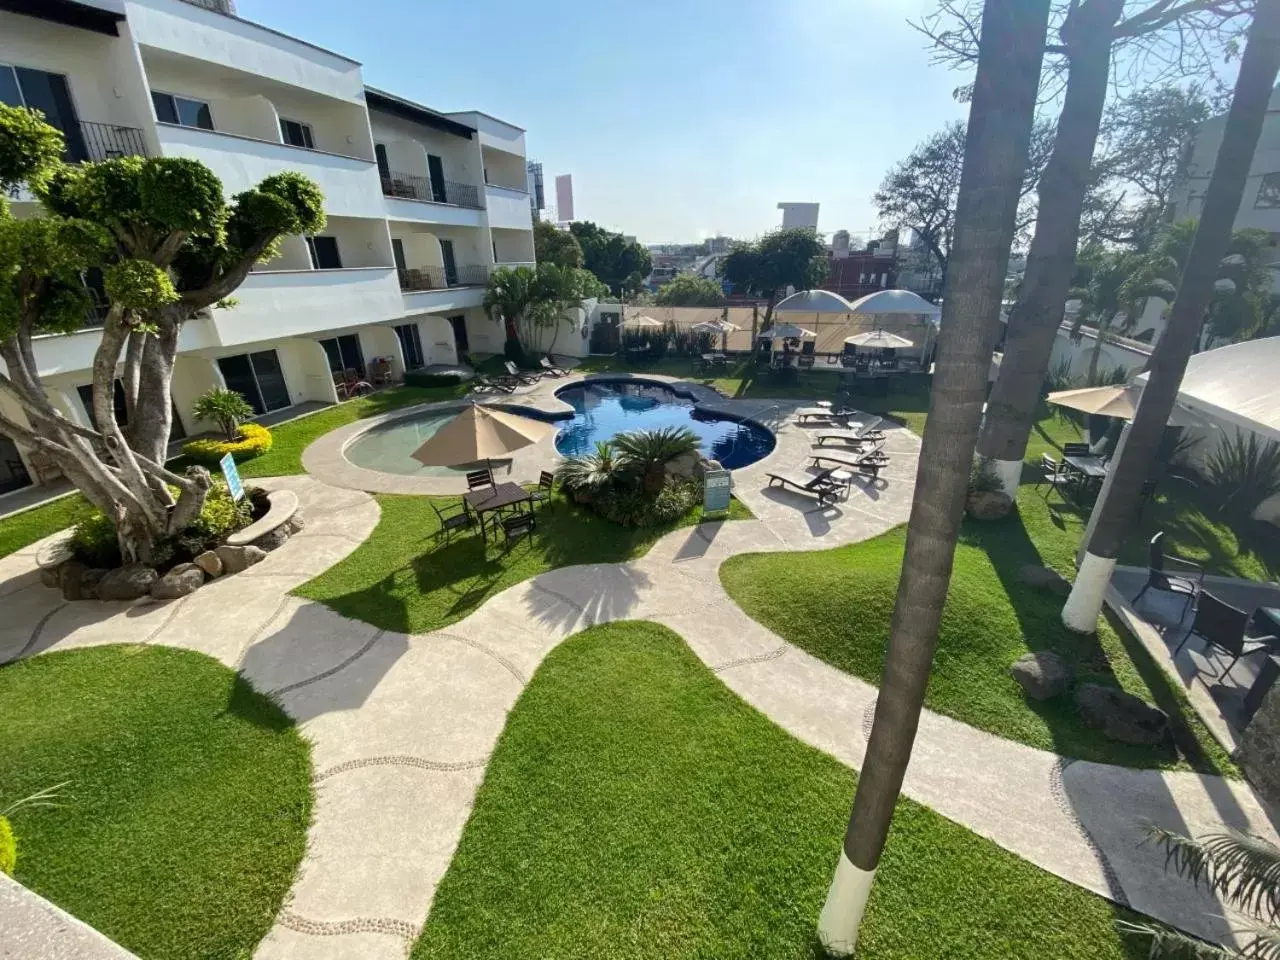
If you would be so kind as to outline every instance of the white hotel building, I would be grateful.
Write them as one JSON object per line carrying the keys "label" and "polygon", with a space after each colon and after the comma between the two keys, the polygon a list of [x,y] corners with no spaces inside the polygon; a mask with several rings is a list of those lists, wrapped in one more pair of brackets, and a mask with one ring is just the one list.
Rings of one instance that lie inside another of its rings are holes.
{"label": "white hotel building", "polygon": [[[72,159],[96,159],[127,154],[196,157],[220,176],[229,197],[274,173],[295,169],[317,182],[324,194],[328,223],[321,236],[288,238],[280,258],[256,268],[235,295],[239,305],[194,319],[184,326],[173,386],[177,437],[209,428],[191,415],[192,400],[215,385],[240,390],[261,414],[308,402],[336,402],[335,372],[387,360],[393,375],[427,365],[456,363],[459,351],[501,351],[501,329],[481,311],[485,280],[495,265],[532,264],[534,255],[524,130],[477,111],[443,113],[365,86],[359,62],[234,16],[229,0],[0,0],[0,101],[36,107],[65,132]],[[74,422],[90,424],[84,398],[98,336],[89,317],[84,333],[40,338],[35,357],[54,401]],[[0,494],[40,478],[39,465],[0,436]],[[18,214],[35,209],[28,199],[14,204]]]}

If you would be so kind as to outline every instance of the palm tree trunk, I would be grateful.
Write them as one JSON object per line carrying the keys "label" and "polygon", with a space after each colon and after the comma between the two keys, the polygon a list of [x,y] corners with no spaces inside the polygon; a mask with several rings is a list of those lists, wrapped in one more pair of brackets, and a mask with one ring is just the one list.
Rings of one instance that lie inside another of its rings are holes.
{"label": "palm tree trunk", "polygon": [[986,0],[957,210],[957,233],[950,260],[937,366],[907,536],[906,553],[893,618],[884,674],[867,752],[837,868],[818,922],[818,937],[831,954],[852,956],[861,920],[887,836],[916,733],[949,582],[994,343],[1021,185],[1027,159],[1050,0]]}
{"label": "palm tree trunk", "polygon": [[1166,329],[1156,345],[1148,367],[1148,379],[1126,439],[1112,467],[1094,513],[1082,563],[1061,615],[1067,628],[1088,634],[1094,632],[1121,543],[1133,519],[1140,487],[1149,474],[1212,295],[1221,260],[1225,256],[1280,64],[1280,0],[1258,0],[1225,128],[1199,222]]}
{"label": "palm tree trunk", "polygon": [[1015,497],[1027,444],[1071,280],[1084,201],[1090,179],[1090,169],[1108,86],[1113,30],[1122,13],[1124,0],[1088,0],[1071,13],[1061,32],[1070,60],[1066,89],[1052,153],[1038,185],[1039,208],[1035,234],[1029,250],[1023,284],[1009,318],[1002,362],[991,396],[978,449],[981,456],[990,458],[1008,496]]}

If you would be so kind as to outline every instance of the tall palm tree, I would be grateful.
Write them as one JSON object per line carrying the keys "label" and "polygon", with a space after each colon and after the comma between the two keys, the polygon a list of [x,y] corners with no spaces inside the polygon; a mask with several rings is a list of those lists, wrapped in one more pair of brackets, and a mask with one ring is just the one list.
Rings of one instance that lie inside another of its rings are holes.
{"label": "tall palm tree", "polygon": [[520,326],[525,313],[537,297],[538,273],[529,267],[495,268],[488,282],[482,306],[490,319],[503,321],[506,341],[520,341]]}
{"label": "tall palm tree", "polygon": [[1138,269],[1138,259],[1134,254],[1123,251],[1092,249],[1084,252],[1077,263],[1077,279],[1081,285],[1072,289],[1071,296],[1081,302],[1071,330],[1072,339],[1078,340],[1084,325],[1091,324],[1096,332],[1095,342],[1091,351],[1086,378],[1088,386],[1097,383],[1098,367],[1102,346],[1112,339],[1113,329],[1128,333],[1138,318],[1140,301],[1134,299],[1128,282]]}
{"label": "tall palm tree", "polygon": [[883,678],[870,739],[840,857],[818,924],[818,936],[828,951],[846,957],[855,951],[858,929],[888,832],[916,734],[951,573],[995,336],[1023,174],[1026,169],[1050,0],[985,0],[978,63],[970,112],[937,363]]}
{"label": "tall palm tree", "polygon": [[1233,98],[1201,214],[1165,332],[1158,341],[1148,366],[1149,376],[1133,420],[1115,458],[1095,511],[1080,568],[1061,616],[1066,627],[1083,633],[1094,633],[1120,545],[1135,514],[1140,487],[1150,473],[1188,361],[1196,345],[1204,318],[1211,306],[1221,264],[1232,237],[1232,225],[1238,211],[1280,63],[1280,0],[1258,0],[1235,86]]}

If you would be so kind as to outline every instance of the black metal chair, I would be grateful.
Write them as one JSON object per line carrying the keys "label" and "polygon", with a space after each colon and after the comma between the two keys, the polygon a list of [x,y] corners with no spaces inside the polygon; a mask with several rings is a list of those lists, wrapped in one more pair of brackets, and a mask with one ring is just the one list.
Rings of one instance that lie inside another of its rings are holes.
{"label": "black metal chair", "polygon": [[1154,499],[1157,489],[1158,483],[1158,479],[1149,479],[1144,481],[1140,489],[1137,516],[1140,520],[1145,507]]}
{"label": "black metal chair", "polygon": [[1037,488],[1048,483],[1049,489],[1045,495],[1047,499],[1049,493],[1058,487],[1066,484],[1068,478],[1063,469],[1064,464],[1045,452],[1041,457],[1040,463],[1041,473],[1034,486]]}
{"label": "black metal chair", "polygon": [[1228,604],[1207,591],[1200,594],[1192,626],[1174,652],[1175,657],[1192,636],[1199,636],[1205,643],[1207,648],[1218,649],[1233,658],[1230,663],[1215,679],[1224,680],[1242,656],[1271,648],[1274,637],[1246,639],[1245,633],[1250,617],[1242,610]]}
{"label": "black metal chair", "polygon": [[[1186,615],[1187,608],[1193,604],[1201,594],[1204,574],[1203,566],[1173,555],[1165,554],[1163,550],[1164,531],[1160,531],[1152,537],[1149,547],[1149,558],[1148,581],[1133,599],[1134,607],[1150,588],[1185,598],[1182,617]],[[1164,569],[1167,562],[1178,565],[1185,570],[1175,574]]]}
{"label": "black metal chair", "polygon": [[438,517],[440,526],[436,536],[443,536],[447,539],[456,530],[471,527],[476,522],[474,517],[468,510],[464,501],[460,501],[459,503],[442,508],[437,505],[435,500],[431,498],[426,498]]}
{"label": "black metal chair", "polygon": [[551,499],[554,485],[554,475],[548,471],[541,471],[539,480],[538,489],[531,491],[530,496],[535,507],[538,504],[547,502]]}
{"label": "black metal chair", "polygon": [[1091,453],[1088,442],[1068,442],[1063,445],[1063,454],[1066,456],[1089,456]]}
{"label": "black metal chair", "polygon": [[506,545],[509,545],[521,536],[532,535],[536,526],[535,514],[530,511],[517,513],[503,518],[501,522]]}
{"label": "black metal chair", "polygon": [[488,467],[482,469],[470,471],[466,474],[466,480],[469,491],[495,486],[492,473]]}

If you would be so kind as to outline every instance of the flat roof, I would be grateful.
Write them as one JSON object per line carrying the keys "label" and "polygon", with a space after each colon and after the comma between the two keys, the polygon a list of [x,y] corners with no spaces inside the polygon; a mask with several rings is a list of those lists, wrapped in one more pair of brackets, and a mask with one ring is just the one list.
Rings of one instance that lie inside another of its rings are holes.
{"label": "flat roof", "polygon": [[440,112],[382,90],[365,86],[366,103],[370,107],[459,136],[469,139],[476,132],[475,128],[454,119]]}
{"label": "flat roof", "polygon": [[118,36],[118,24],[126,19],[125,14],[75,0],[0,0],[0,10],[6,11],[65,25],[84,29],[110,36]]}

